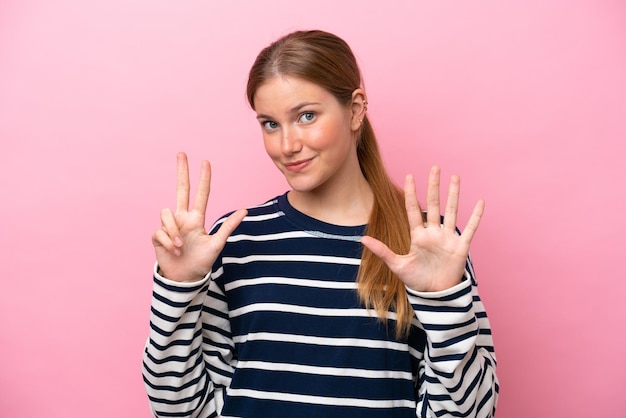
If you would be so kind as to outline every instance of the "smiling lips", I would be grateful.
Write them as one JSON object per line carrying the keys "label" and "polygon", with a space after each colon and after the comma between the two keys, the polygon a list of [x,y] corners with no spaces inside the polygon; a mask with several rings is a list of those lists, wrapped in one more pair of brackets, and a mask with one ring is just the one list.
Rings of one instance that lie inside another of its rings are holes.
{"label": "smiling lips", "polygon": [[285,163],[284,165],[288,171],[294,172],[298,172],[302,170],[308,166],[313,159],[314,158],[309,158],[309,159],[294,161],[295,162]]}

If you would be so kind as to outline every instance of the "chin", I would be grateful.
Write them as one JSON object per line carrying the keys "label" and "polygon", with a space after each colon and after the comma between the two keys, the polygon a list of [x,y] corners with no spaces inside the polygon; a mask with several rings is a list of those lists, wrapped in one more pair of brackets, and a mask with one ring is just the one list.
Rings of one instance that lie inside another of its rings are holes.
{"label": "chin", "polygon": [[286,178],[287,181],[292,190],[301,193],[305,193],[314,191],[320,187],[322,183],[305,179],[292,179]]}
{"label": "chin", "polygon": [[299,193],[306,193],[314,191],[317,188],[315,187],[309,187],[298,184],[294,184],[290,183],[290,188],[294,191],[298,192]]}

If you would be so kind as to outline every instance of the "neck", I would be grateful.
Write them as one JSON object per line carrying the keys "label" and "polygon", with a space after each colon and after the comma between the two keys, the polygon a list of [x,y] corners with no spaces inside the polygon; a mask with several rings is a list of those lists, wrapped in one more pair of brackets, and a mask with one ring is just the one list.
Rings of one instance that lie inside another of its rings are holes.
{"label": "neck", "polygon": [[351,226],[363,225],[368,222],[373,203],[373,194],[370,186],[359,169],[358,174],[352,177],[351,181],[338,184],[329,184],[314,190],[305,192],[292,190],[288,193],[288,198],[291,205],[301,212],[318,220],[336,225]]}

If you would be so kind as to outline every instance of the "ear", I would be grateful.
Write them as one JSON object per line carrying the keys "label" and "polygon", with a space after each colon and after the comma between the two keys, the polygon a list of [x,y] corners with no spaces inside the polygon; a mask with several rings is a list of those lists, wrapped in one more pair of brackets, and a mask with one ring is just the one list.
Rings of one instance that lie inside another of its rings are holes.
{"label": "ear", "polygon": [[366,114],[367,108],[367,97],[365,92],[362,88],[358,88],[353,91],[352,95],[351,108],[351,129],[356,132],[362,127],[364,118]]}

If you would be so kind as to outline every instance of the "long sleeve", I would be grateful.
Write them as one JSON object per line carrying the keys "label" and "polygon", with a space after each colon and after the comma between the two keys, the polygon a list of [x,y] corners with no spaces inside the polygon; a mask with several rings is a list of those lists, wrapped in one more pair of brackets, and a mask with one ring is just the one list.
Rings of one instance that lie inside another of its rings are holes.
{"label": "long sleeve", "polygon": [[[232,369],[229,363],[232,354],[227,316],[220,312],[226,312],[224,298],[214,281],[208,278],[196,283],[177,283],[160,276],[155,265],[150,324],[150,331],[143,357],[143,376],[153,414],[157,417],[216,417],[221,405],[221,389],[228,384]],[[208,342],[211,337],[215,342]]]}
{"label": "long sleeve", "polygon": [[499,387],[496,372],[496,362],[490,326],[486,313],[477,291],[476,283],[472,273],[471,262],[469,259],[464,281],[445,291],[429,293],[406,290],[418,319],[425,331],[427,339],[423,360],[420,365],[418,380],[418,417],[452,416],[459,417],[494,417]]}

